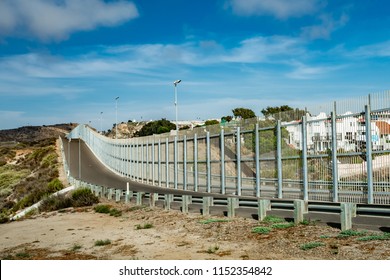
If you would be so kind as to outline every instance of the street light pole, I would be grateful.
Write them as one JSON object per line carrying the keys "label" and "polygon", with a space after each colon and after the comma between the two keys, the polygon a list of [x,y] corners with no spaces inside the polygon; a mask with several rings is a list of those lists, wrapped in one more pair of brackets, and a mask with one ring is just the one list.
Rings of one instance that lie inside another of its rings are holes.
{"label": "street light pole", "polygon": [[178,85],[181,81],[182,80],[177,80],[175,81],[174,81],[175,97],[175,101],[174,103],[175,107],[176,123],[176,136],[178,136],[178,114],[177,97],[177,83]]}
{"label": "street light pole", "polygon": [[102,134],[102,116],[103,112],[101,112],[100,115],[100,127],[101,129],[100,130]]}
{"label": "street light pole", "polygon": [[115,129],[116,127],[115,139],[117,139],[117,122],[118,124],[117,117],[117,106],[119,97],[117,97],[115,98],[116,102],[116,118]]}

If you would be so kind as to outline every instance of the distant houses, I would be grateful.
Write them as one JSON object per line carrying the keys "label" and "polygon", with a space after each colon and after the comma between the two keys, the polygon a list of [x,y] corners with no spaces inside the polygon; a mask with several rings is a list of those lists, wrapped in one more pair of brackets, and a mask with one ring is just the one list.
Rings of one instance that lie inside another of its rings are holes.
{"label": "distant houses", "polygon": [[[336,119],[336,128],[337,150],[341,149],[345,151],[361,151],[365,149],[366,141],[366,126],[364,117],[360,115],[359,116],[353,115],[350,111],[346,113]],[[331,118],[322,112],[316,116],[311,116],[307,113],[307,142],[308,150],[314,152],[325,152],[331,149],[332,135]],[[373,114],[371,122],[371,138],[373,150],[382,150],[390,149],[390,114],[383,114],[377,115]],[[301,121],[293,121],[284,124],[289,133],[288,144],[297,149],[302,149],[302,129],[300,125]]]}

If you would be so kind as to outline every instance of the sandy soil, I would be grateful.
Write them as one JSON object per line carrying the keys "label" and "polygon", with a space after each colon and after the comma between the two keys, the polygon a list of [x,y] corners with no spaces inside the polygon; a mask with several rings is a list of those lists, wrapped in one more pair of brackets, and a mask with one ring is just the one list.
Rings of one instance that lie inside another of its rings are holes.
{"label": "sandy soil", "polygon": [[[229,259],[237,260],[249,259],[390,259],[390,239],[384,240],[359,241],[360,236],[340,237],[340,230],[326,226],[313,224],[296,226],[283,229],[273,229],[267,234],[252,233],[252,229],[257,226],[273,227],[271,224],[264,224],[252,219],[236,218],[229,220],[225,217],[204,217],[196,213],[184,214],[176,210],[168,211],[159,208],[137,207],[131,204],[119,204],[111,202],[112,206],[122,211],[122,216],[116,217],[95,212],[92,207],[65,210],[40,214],[27,219],[0,225],[0,259],[113,259],[165,260],[180,259],[188,260],[195,259],[205,260],[212,259],[222,260]],[[312,249],[304,250],[300,247],[311,242],[320,242],[321,246]],[[98,246],[94,242],[109,240],[110,244]],[[108,200],[100,203],[109,204]]]}

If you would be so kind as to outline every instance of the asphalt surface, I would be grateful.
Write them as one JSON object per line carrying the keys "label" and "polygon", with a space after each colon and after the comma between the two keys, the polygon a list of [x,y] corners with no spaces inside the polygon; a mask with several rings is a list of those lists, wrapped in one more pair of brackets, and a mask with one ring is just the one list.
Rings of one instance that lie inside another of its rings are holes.
{"label": "asphalt surface", "polygon": [[[77,139],[73,139],[69,142],[67,138],[63,138],[64,153],[69,166],[71,175],[75,178],[90,183],[106,187],[126,190],[127,182],[131,191],[150,193],[186,195],[191,195],[195,197],[213,196],[215,198],[224,198],[229,197],[226,195],[185,191],[162,187],[153,186],[133,181],[110,170],[103,164],[99,161],[85,143]],[[381,230],[379,231],[390,232],[390,217],[359,215],[353,219],[354,227],[362,229]],[[316,220],[321,223],[340,228],[340,215],[337,213],[326,213],[313,211],[306,214],[305,218],[312,221]],[[257,208],[240,207],[236,211],[236,215],[247,217],[257,218]],[[283,210],[273,209],[267,214],[280,216],[288,219],[293,219],[293,211],[289,210]],[[227,206],[211,206],[211,214],[220,215],[227,215]],[[196,212],[201,212],[201,205],[192,204],[189,211]],[[180,209],[180,205],[177,203],[172,208]]]}

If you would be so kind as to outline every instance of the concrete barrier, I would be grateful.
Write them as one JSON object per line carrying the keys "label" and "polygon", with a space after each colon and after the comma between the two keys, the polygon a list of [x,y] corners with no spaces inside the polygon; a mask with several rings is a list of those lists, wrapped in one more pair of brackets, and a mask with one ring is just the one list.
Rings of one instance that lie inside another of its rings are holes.
{"label": "concrete barrier", "polygon": [[213,197],[203,197],[202,208],[202,214],[203,216],[210,215],[210,207],[213,206],[214,202]]}
{"label": "concrete barrier", "polygon": [[307,201],[301,200],[294,200],[294,224],[297,225],[304,221],[304,214],[307,214],[308,212],[308,206]]}
{"label": "concrete barrier", "polygon": [[137,206],[141,206],[143,203],[143,198],[145,194],[145,192],[138,192],[136,198],[136,204]]}
{"label": "concrete barrier", "polygon": [[266,199],[259,199],[258,202],[258,219],[259,221],[263,221],[267,214],[267,211],[271,210],[271,204],[270,200]]}
{"label": "concrete barrier", "polygon": [[173,196],[174,198],[173,194],[165,194],[165,198],[164,205],[165,210],[170,210],[171,208],[171,203],[173,200]]}
{"label": "concrete barrier", "polygon": [[230,218],[236,217],[235,216],[235,209],[239,207],[239,199],[234,197],[229,197],[228,200],[228,212],[227,216]]}
{"label": "concrete barrier", "polygon": [[189,204],[193,203],[192,202],[192,196],[190,195],[183,195],[182,198],[182,212],[187,214],[189,210]]}
{"label": "concrete barrier", "polygon": [[341,214],[340,212],[341,218],[340,216],[341,224],[341,229],[342,231],[352,229],[352,218],[355,217],[356,217],[356,204],[350,203],[341,203],[340,208],[341,206]]}

